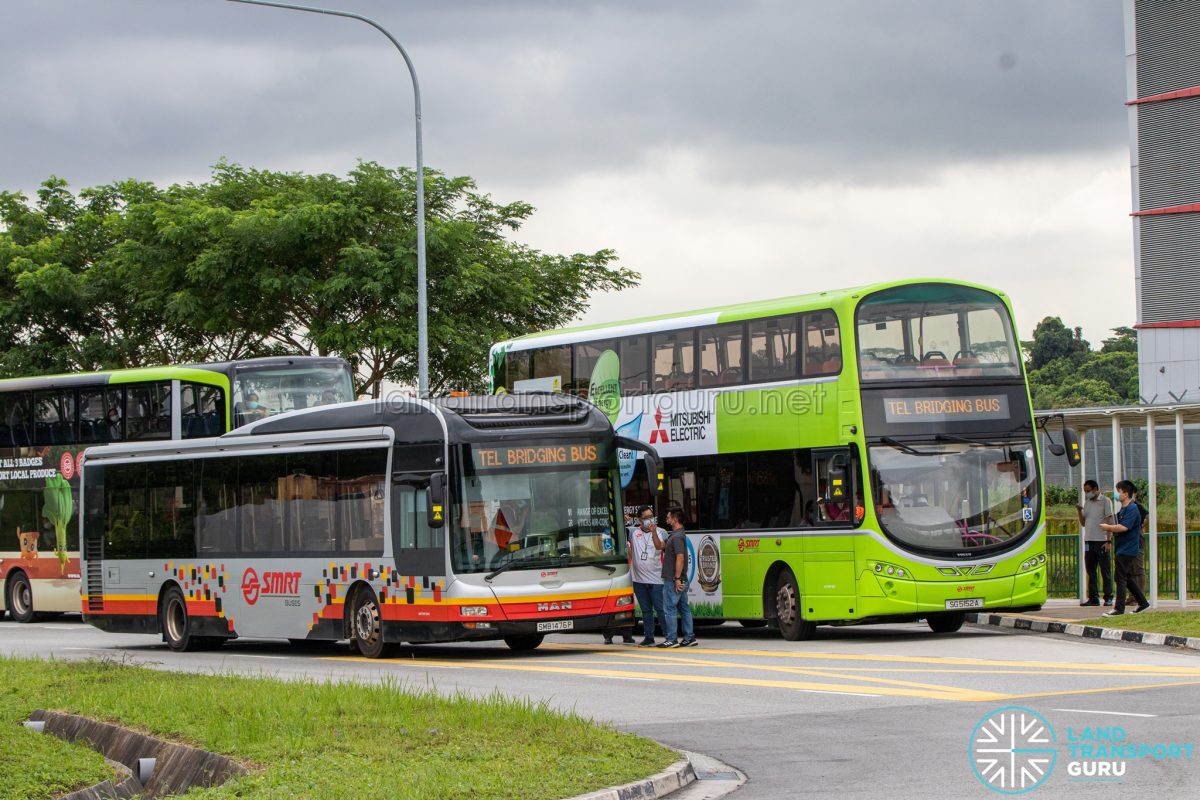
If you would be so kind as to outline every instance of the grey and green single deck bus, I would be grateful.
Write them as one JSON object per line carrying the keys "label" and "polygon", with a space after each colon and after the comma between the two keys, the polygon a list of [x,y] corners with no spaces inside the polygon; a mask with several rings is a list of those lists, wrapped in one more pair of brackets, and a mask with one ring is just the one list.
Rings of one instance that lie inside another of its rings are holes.
{"label": "grey and green single deck bus", "polygon": [[29,622],[41,615],[79,611],[79,561],[76,518],[79,459],[84,448],[107,443],[175,440],[217,436],[235,427],[269,416],[300,408],[355,399],[349,363],[337,357],[272,357],[211,364],[155,367],[0,380],[0,617],[6,609],[18,622]]}
{"label": "grey and green single deck bus", "polygon": [[[1040,608],[1046,597],[1045,537],[1038,450],[1027,387],[1009,299],[994,289],[945,279],[894,282],[532,335],[493,346],[490,363],[494,393],[558,390],[586,398],[604,410],[620,434],[653,445],[665,461],[666,483],[658,508],[677,502],[686,512],[692,553],[690,596],[697,617],[740,620],[749,626],[771,623],[789,640],[811,637],[817,625],[924,620],[937,633],[958,630],[967,611]],[[639,471],[625,470],[626,503],[650,500]]]}
{"label": "grey and green single deck bus", "polygon": [[348,639],[367,657],[380,657],[392,643],[503,639],[515,651],[537,648],[546,632],[627,629],[632,626],[633,598],[623,534],[616,436],[605,415],[586,402],[562,396],[366,401],[294,412],[257,422],[216,438],[177,442],[131,442],[87,450],[83,469],[84,617],[107,631],[159,633],[175,651],[211,646],[239,636],[325,643]]}

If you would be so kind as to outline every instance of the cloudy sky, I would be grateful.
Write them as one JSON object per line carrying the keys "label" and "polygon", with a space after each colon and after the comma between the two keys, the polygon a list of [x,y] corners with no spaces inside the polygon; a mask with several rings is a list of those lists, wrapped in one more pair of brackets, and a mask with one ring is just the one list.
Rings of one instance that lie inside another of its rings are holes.
{"label": "cloudy sky", "polygon": [[[501,0],[327,0],[326,5],[374,16],[403,42],[417,66],[423,92],[426,165],[473,178],[500,201],[526,200],[539,209],[519,238],[549,252],[575,252],[610,247],[643,276],[641,288],[597,298],[583,319],[591,322],[832,288],[894,277],[949,276],[989,283],[1013,295],[1023,337],[1045,315],[1060,315],[1097,344],[1112,327],[1135,322],[1121,0],[823,0],[628,2]],[[210,0],[0,0],[0,187],[30,191],[52,173],[79,187],[129,177],[165,182],[203,180],[218,157],[262,168],[344,173],[360,158],[398,166],[413,164],[412,94],[402,60],[381,35],[360,22]]]}

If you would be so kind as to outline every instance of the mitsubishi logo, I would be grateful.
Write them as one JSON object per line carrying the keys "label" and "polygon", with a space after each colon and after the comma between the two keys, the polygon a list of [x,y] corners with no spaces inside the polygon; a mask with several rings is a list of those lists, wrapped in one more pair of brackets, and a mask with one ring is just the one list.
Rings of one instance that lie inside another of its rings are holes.
{"label": "mitsubishi logo", "polygon": [[656,408],[656,412],[654,416],[655,423],[655,427],[652,431],[649,443],[652,445],[660,441],[665,444],[670,442],[667,431],[662,425],[662,417],[661,408]]}

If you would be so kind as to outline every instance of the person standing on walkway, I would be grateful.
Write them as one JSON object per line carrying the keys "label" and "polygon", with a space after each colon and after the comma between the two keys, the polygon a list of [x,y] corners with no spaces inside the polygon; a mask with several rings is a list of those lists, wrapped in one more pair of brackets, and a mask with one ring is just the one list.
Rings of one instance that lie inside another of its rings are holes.
{"label": "person standing on walkway", "polygon": [[643,637],[638,646],[645,647],[655,646],[655,628],[667,635],[663,617],[662,564],[663,537],[659,535],[652,506],[646,505],[639,509],[636,525],[629,528],[629,549],[631,561],[631,574],[635,596],[642,617]]}
{"label": "person standing on walkway", "polygon": [[[626,539],[632,549],[633,543],[633,534],[639,527],[633,515],[626,511],[624,518],[626,529]],[[621,630],[623,644],[633,644],[635,640],[629,628]],[[637,596],[637,580],[635,571],[636,565],[632,551],[630,549],[631,563],[631,576],[634,582],[635,596]],[[606,628],[603,632],[603,640],[606,645],[613,644],[614,631]],[[657,588],[657,571],[655,571],[655,588]]]}
{"label": "person standing on walkway", "polygon": [[1113,590],[1111,556],[1111,534],[1101,528],[1101,524],[1113,522],[1113,505],[1109,497],[1100,493],[1098,482],[1090,479],[1084,482],[1085,504],[1076,506],[1079,522],[1083,529],[1085,551],[1084,555],[1087,580],[1087,598],[1080,606],[1100,606],[1100,597],[1097,575],[1098,567],[1103,581],[1103,604],[1108,607],[1113,601]]}
{"label": "person standing on walkway", "polygon": [[[672,506],[668,511],[666,519],[670,532],[663,547],[663,557],[661,573],[662,585],[664,634],[665,640],[656,646],[662,648],[686,647],[698,645],[693,628],[693,619],[688,599],[688,585],[689,581],[686,532],[683,523],[683,510],[677,506]],[[678,638],[677,617],[682,631],[682,638]]]}
{"label": "person standing on walkway", "polygon": [[1126,588],[1139,604],[1133,613],[1139,613],[1150,607],[1139,584],[1135,570],[1138,557],[1141,551],[1141,532],[1143,512],[1136,500],[1136,490],[1131,481],[1123,480],[1115,484],[1121,506],[1116,515],[1116,523],[1101,523],[1100,528],[1114,534],[1115,554],[1115,604],[1113,610],[1103,616],[1116,616],[1124,614],[1126,599]]}

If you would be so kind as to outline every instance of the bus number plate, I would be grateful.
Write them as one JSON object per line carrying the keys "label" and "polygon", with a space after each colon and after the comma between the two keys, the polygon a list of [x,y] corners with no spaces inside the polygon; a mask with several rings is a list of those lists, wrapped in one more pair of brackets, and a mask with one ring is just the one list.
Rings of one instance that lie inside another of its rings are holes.
{"label": "bus number plate", "polygon": [[980,609],[984,607],[984,602],[983,598],[964,598],[960,599],[945,600],[945,608],[948,610],[973,609]]}
{"label": "bus number plate", "polygon": [[537,632],[573,630],[574,620],[564,620],[562,621],[555,621],[541,622],[537,623]]}

